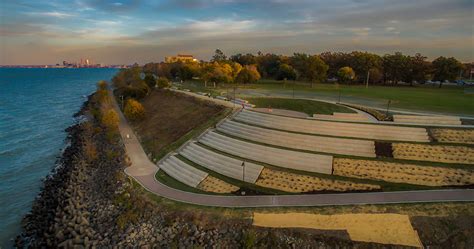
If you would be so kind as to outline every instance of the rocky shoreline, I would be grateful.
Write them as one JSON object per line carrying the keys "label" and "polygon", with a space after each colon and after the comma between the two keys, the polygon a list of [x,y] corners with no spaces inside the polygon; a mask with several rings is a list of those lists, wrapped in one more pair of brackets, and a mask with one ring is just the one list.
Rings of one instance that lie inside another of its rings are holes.
{"label": "rocky shoreline", "polygon": [[111,138],[107,131],[94,117],[93,112],[97,104],[91,95],[76,116],[84,120],[68,128],[68,145],[59,161],[59,166],[45,180],[41,192],[34,201],[31,212],[25,216],[22,222],[23,231],[16,239],[14,245],[20,248],[114,248],[129,247],[152,248],[249,248],[256,246],[267,248],[297,248],[332,247],[351,248],[356,245],[360,248],[375,246],[369,243],[355,243],[343,236],[338,238],[319,233],[286,229],[255,228],[251,226],[251,220],[244,217],[227,217],[217,215],[211,211],[176,210],[160,204],[153,200],[139,187],[135,186],[132,180],[126,177],[123,170],[127,165],[123,144],[119,138]]}

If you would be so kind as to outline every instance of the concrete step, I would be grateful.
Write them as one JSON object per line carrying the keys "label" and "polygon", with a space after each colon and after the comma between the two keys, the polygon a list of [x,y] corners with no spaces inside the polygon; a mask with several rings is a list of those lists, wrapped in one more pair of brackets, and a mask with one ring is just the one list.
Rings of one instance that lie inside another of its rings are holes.
{"label": "concrete step", "polygon": [[251,143],[235,139],[213,132],[209,132],[200,139],[200,142],[218,150],[241,157],[282,167],[320,173],[331,174],[332,172],[332,156],[321,155],[285,150]]}

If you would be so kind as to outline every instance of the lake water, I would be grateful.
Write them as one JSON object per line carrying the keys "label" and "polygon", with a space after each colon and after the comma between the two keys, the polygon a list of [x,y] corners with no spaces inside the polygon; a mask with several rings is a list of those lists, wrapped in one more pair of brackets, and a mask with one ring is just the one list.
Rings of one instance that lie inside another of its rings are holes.
{"label": "lake water", "polygon": [[30,211],[32,202],[40,189],[42,179],[54,168],[57,157],[61,156],[61,151],[65,145],[66,134],[64,130],[74,123],[73,114],[79,110],[88,95],[95,90],[96,84],[99,80],[110,80],[118,69],[50,69],[0,68],[0,210],[0,248],[12,247],[10,239],[14,238],[20,231],[21,218]]}

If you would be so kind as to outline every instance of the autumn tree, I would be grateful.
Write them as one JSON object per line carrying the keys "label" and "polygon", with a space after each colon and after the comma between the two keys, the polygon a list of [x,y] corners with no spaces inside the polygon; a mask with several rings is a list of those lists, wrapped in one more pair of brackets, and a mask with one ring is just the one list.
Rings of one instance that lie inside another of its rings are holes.
{"label": "autumn tree", "polygon": [[343,67],[339,69],[337,75],[340,82],[346,83],[350,82],[355,78],[355,74],[354,70],[350,67]]}
{"label": "autumn tree", "polygon": [[101,122],[102,124],[103,125],[109,129],[114,130],[118,128],[119,121],[119,117],[116,111],[110,108],[109,109],[105,109],[103,110]]}
{"label": "autumn tree", "polygon": [[157,81],[157,87],[160,89],[167,88],[171,86],[171,84],[169,80],[168,79],[164,77],[160,77]]}
{"label": "autumn tree", "polygon": [[255,66],[251,65],[249,65],[242,68],[242,69],[237,76],[235,81],[239,83],[253,83],[257,82],[260,78],[261,77],[260,74]]}
{"label": "autumn tree", "polygon": [[145,110],[141,103],[133,99],[128,99],[126,102],[126,104],[124,110],[124,115],[130,120],[138,120],[142,119],[145,115]]}

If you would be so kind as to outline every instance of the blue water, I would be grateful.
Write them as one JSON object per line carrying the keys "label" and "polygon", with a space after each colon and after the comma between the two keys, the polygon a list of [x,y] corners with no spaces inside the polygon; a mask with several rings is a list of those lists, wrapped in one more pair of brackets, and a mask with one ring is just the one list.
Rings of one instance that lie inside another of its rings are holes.
{"label": "blue water", "polygon": [[66,133],[64,131],[67,127],[74,123],[73,114],[78,111],[85,100],[84,96],[94,91],[97,82],[103,79],[109,81],[118,69],[42,69],[0,68],[0,227],[0,248],[11,247],[11,240],[20,230],[21,219],[31,208],[32,201],[39,192],[41,181],[52,169],[55,165],[56,157],[60,156],[65,144]]}

